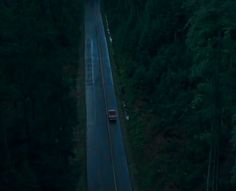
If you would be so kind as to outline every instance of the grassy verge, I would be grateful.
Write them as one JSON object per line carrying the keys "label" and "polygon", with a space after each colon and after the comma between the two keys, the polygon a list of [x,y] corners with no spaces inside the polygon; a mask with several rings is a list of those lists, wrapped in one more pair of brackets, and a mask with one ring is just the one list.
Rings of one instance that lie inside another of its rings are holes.
{"label": "grassy verge", "polygon": [[[78,132],[77,137],[78,141],[78,145],[76,147],[80,163],[80,169],[81,175],[80,177],[78,186],[77,191],[83,191],[87,190],[86,171],[86,114],[85,93],[85,75],[84,64],[85,66],[84,59],[84,25],[83,23],[81,30],[82,36],[81,34],[81,38],[79,46],[80,46],[79,51],[80,49],[79,56],[79,62],[80,64],[78,69],[77,80],[77,103],[78,119],[79,123],[77,128]],[[83,22],[84,24],[84,16],[83,18]]]}
{"label": "grassy verge", "polygon": [[71,92],[71,96],[73,97],[73,101],[75,109],[75,113],[76,123],[74,124],[72,141],[73,143],[73,156],[70,161],[73,168],[72,170],[76,180],[73,180],[76,182],[75,191],[86,191],[86,133],[85,104],[85,93],[84,80],[85,76],[84,71],[84,18],[83,13],[79,13],[81,14],[80,22],[79,20],[80,25],[78,29],[79,33],[77,44],[77,48],[76,46],[73,51],[75,56],[73,66],[69,66],[67,69],[71,73],[69,81],[70,81],[72,85]]}

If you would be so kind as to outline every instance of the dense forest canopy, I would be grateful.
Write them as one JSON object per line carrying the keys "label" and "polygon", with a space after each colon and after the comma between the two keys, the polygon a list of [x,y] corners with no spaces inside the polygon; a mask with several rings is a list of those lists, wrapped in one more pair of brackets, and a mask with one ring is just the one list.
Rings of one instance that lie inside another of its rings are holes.
{"label": "dense forest canopy", "polygon": [[108,19],[111,30],[115,59],[116,71],[119,75],[121,97],[127,101],[130,115],[130,120],[127,125],[128,141],[130,141],[131,163],[137,190],[188,191],[206,190],[210,191],[223,190],[232,191],[236,189],[236,159],[235,155],[236,143],[236,120],[235,116],[236,108],[236,56],[236,4],[234,0],[212,0],[208,1],[196,0],[103,0],[104,12]]}
{"label": "dense forest canopy", "polygon": [[[111,47],[114,54],[115,73],[118,77],[118,91],[121,99],[126,101],[130,119],[126,124],[131,166],[130,170],[134,176],[134,190],[147,191],[197,191],[201,190],[212,191],[234,191],[236,187],[236,51],[236,4],[234,0],[102,0],[103,10],[108,19],[113,41]],[[83,143],[74,140],[74,133],[79,126],[85,126],[78,118],[78,99],[81,92],[77,92],[79,63],[80,57],[83,26],[83,5],[82,0],[1,0],[0,4],[0,167],[0,191],[75,191],[84,180],[84,162]]]}
{"label": "dense forest canopy", "polygon": [[0,191],[36,191],[69,190],[74,191],[78,185],[81,174],[80,167],[81,162],[74,150],[73,134],[74,130],[78,125],[76,102],[77,98],[75,94],[77,73],[79,64],[79,44],[81,39],[83,11],[82,1],[78,0],[4,0],[0,2],[0,149],[1,153],[0,158]]}

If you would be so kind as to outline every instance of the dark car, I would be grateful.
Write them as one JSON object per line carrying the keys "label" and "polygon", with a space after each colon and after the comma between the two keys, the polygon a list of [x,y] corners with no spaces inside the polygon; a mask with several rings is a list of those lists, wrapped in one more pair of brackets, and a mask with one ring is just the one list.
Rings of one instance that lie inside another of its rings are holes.
{"label": "dark car", "polygon": [[109,109],[108,112],[108,117],[109,121],[116,121],[117,119],[117,114],[116,110],[112,109]]}

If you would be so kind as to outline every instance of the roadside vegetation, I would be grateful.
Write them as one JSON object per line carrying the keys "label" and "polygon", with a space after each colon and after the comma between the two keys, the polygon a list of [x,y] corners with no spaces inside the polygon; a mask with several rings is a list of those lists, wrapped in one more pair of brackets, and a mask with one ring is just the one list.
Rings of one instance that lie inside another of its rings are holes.
{"label": "roadside vegetation", "polygon": [[82,141],[77,139],[81,136],[82,121],[83,117],[78,117],[78,113],[82,113],[80,107],[77,103],[82,95],[77,87],[78,75],[79,68],[82,64],[80,43],[82,39],[83,11],[83,5],[81,0],[2,0],[0,3],[0,152],[0,191],[75,191],[78,186],[83,179],[85,167],[85,163],[83,155],[84,150]]}
{"label": "roadside vegetation", "polygon": [[213,0],[209,1],[189,0],[121,0],[117,1],[111,0],[104,0],[104,13],[107,15],[113,40],[114,57],[120,84],[120,92],[126,101],[130,119],[126,124],[128,139],[133,160],[135,183],[140,191],[197,191],[201,190],[214,191],[220,190],[231,191],[236,190],[236,159],[235,155],[236,143],[236,61],[235,51],[236,47],[236,4],[234,0]]}

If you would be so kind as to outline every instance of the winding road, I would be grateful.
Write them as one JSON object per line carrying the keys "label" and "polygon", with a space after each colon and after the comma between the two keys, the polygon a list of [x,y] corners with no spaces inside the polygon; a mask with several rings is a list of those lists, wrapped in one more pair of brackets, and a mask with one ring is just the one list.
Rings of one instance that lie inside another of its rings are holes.
{"label": "winding road", "polygon": [[106,38],[100,8],[100,4],[98,0],[87,0],[85,7],[85,73],[86,101],[87,123],[87,177],[88,191],[132,191],[131,181],[128,168],[126,152],[125,151],[119,117],[116,122],[109,122],[107,115],[108,109],[112,108],[118,111],[114,86]]}

